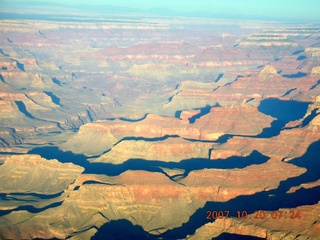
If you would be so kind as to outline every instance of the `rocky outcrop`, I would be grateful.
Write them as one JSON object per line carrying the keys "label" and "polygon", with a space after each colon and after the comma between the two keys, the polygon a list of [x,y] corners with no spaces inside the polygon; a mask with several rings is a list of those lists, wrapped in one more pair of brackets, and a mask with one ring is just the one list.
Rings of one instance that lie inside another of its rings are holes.
{"label": "rocky outcrop", "polygon": [[311,76],[314,77],[319,77],[320,75],[320,66],[315,66],[317,67],[313,67],[311,71]]}
{"label": "rocky outcrop", "polygon": [[[77,134],[61,147],[65,150],[70,150],[76,153],[83,153],[87,155],[96,155],[108,150],[119,141],[127,137],[146,138],[155,138],[155,142],[162,139],[156,139],[168,136],[177,136],[188,139],[213,141],[218,139],[221,135],[228,134],[237,134],[256,135],[260,133],[264,127],[268,126],[274,119],[259,112],[257,108],[245,104],[243,105],[234,104],[228,107],[217,107],[211,108],[210,112],[196,120],[195,123],[190,123],[189,120],[165,117],[148,114],[144,120],[132,122],[118,120],[108,121],[99,121],[82,126]],[[129,142],[122,142],[116,149],[125,144],[129,144]],[[143,143],[144,146],[149,146],[149,143]],[[160,151],[157,155],[161,155]],[[250,123],[250,128],[247,127]],[[161,159],[164,157],[159,156]]]}
{"label": "rocky outcrop", "polygon": [[308,109],[305,115],[302,119],[288,123],[286,126],[287,129],[283,129],[279,134],[279,135],[268,138],[252,138],[236,136],[230,139],[224,144],[215,147],[211,152],[211,156],[221,157],[225,158],[233,155],[246,156],[254,150],[258,151],[264,155],[271,157],[274,157],[288,161],[296,157],[300,157],[306,153],[310,145],[318,141],[320,137],[318,121],[319,117],[318,111],[319,107],[319,98],[318,96],[312,104],[309,104]]}
{"label": "rocky outcrop", "polygon": [[31,193],[48,194],[48,195],[62,192],[79,176],[84,169],[71,163],[63,164],[55,160],[49,161],[37,155],[18,155],[14,156],[8,157],[0,167],[0,172],[3,177],[0,184],[0,192],[8,194],[11,193]]}
{"label": "rocky outcrop", "polygon": [[[15,19],[8,20],[4,14],[0,23],[0,153],[0,186],[0,239],[28,239],[32,238],[89,239],[100,232],[105,235],[101,238],[112,238],[109,224],[117,227],[124,222],[151,238],[174,239],[209,239],[230,234],[276,239],[310,239],[319,237],[319,175],[317,171],[319,138],[319,30],[315,25],[272,23],[266,21],[230,20],[178,17],[173,20],[171,13],[163,18],[140,15],[141,19],[132,14],[119,15],[119,11],[107,17],[84,9],[71,11],[62,7],[48,9],[28,3],[25,7],[12,6],[1,11],[14,13]],[[300,211],[302,219],[254,219],[254,211],[264,209],[269,212],[281,209],[285,211]],[[206,212],[218,210],[233,210],[229,218],[208,223]],[[236,213],[248,209],[249,219],[236,219]],[[43,157],[22,153],[40,153]],[[30,17],[29,13],[38,19],[18,19]],[[41,15],[35,14],[38,9],[42,10]]]}
{"label": "rocky outcrop", "polygon": [[[196,198],[204,201],[225,202],[238,196],[245,195],[250,195],[264,190],[268,191],[272,189],[276,189],[281,181],[291,177],[298,176],[305,172],[305,169],[294,166],[290,166],[289,164],[280,162],[279,160],[274,158],[263,164],[249,166],[243,169],[229,169],[231,170],[208,169],[192,171],[188,176],[180,181],[179,182],[187,186],[190,191],[194,193]],[[252,179],[249,183],[244,179]],[[286,172],[282,170],[286,168]]]}
{"label": "rocky outcrop", "polygon": [[[47,159],[42,158],[38,155],[22,154],[24,155],[15,155],[2,158],[3,163],[0,167],[1,178],[0,189],[1,198],[0,203],[0,212],[4,214],[17,211],[21,210],[27,213],[26,211],[35,212],[43,210],[51,206],[58,205],[69,195],[69,187],[80,175],[84,169],[71,163],[63,164],[55,160],[48,161]],[[4,225],[0,228],[3,229]]]}
{"label": "rocky outcrop", "polygon": [[[287,218],[283,215],[282,219],[274,219],[270,216],[272,212],[265,211],[266,215],[265,219],[254,219],[254,214],[248,215],[248,219],[230,218],[216,220],[212,223],[208,223],[197,230],[194,234],[187,237],[187,239],[209,239],[217,237],[224,233],[236,234],[244,236],[252,236],[269,240],[274,240],[284,238],[297,239],[310,239],[314,240],[318,239],[318,230],[320,226],[318,220],[319,208],[319,204],[315,204],[315,205],[289,209],[278,209],[284,213],[288,213]],[[301,217],[300,219],[290,219],[289,217],[292,213],[296,214],[299,213]]]}
{"label": "rocky outcrop", "polygon": [[265,78],[274,77],[280,77],[280,76],[274,66],[270,65],[266,65],[261,71],[259,75],[259,77]]}
{"label": "rocky outcrop", "polygon": [[[161,174],[144,172],[133,172],[129,171],[114,179],[110,179],[104,184],[84,184],[77,190],[70,193],[69,197],[65,199],[61,206],[43,211],[39,214],[24,213],[23,217],[27,222],[16,225],[15,231],[6,227],[22,217],[13,212],[6,216],[6,219],[0,219],[1,233],[4,238],[47,238],[65,238],[83,233],[88,231],[92,228],[98,228],[108,221],[118,219],[127,219],[135,224],[142,226],[146,230],[158,234],[169,228],[176,227],[187,221],[190,214],[200,207],[198,203],[192,201],[190,193],[181,185],[171,181]],[[148,178],[148,182],[144,181]]]}
{"label": "rocky outcrop", "polygon": [[[83,175],[78,177],[65,193],[64,197],[59,199],[62,203],[56,207],[47,209],[35,214],[28,212],[12,212],[0,219],[1,234],[3,238],[54,238],[65,238],[82,234],[93,235],[99,227],[112,220],[126,219],[136,225],[142,226],[145,231],[158,235],[170,229],[180,227],[189,220],[192,215],[208,201],[226,201],[241,195],[245,192],[249,195],[263,190],[276,188],[280,181],[301,174],[305,170],[300,168],[276,161],[271,161],[265,164],[253,166],[242,169],[227,170],[207,169],[196,171],[190,174],[183,180],[176,182],[172,181],[163,174],[154,172],[140,171],[127,171],[115,177],[110,177],[103,175]],[[251,182],[246,185],[245,180],[249,177],[254,180],[254,187]],[[49,175],[47,180],[52,181],[57,176]],[[11,225],[21,219],[25,221]],[[283,168],[289,169],[284,175]],[[30,169],[30,174],[38,171]],[[36,156],[29,156],[30,160]],[[71,170],[65,168],[65,172]],[[253,171],[256,175],[252,176]],[[273,178],[268,177],[272,174]],[[91,231],[92,227],[96,230]]]}
{"label": "rocky outcrop", "polygon": [[161,141],[130,140],[123,140],[111,148],[110,151],[102,155],[98,158],[93,161],[96,162],[104,162],[108,163],[119,164],[124,162],[130,159],[139,159],[159,161],[166,162],[178,162],[184,159],[188,159],[201,158],[206,159],[209,157],[209,153],[212,146],[213,145],[209,143],[195,142],[188,141],[184,139],[180,138],[168,138]]}
{"label": "rocky outcrop", "polygon": [[242,135],[249,135],[254,136],[261,132],[263,128],[267,127],[274,119],[259,112],[257,108],[246,104],[240,104],[234,103],[227,107],[215,107],[211,108],[209,113],[203,116],[196,121],[193,125],[194,128],[200,129],[201,135],[201,140],[215,140],[220,136],[225,134]]}
{"label": "rocky outcrop", "polygon": [[0,128],[0,146],[6,148],[12,145],[19,144],[23,142],[24,138],[21,134],[16,133],[12,128]]}
{"label": "rocky outcrop", "polygon": [[254,138],[238,137],[234,137],[224,144],[216,147],[212,152],[212,155],[228,157],[233,155],[235,153],[241,156],[246,156],[255,149],[260,152],[264,155],[271,157],[276,157],[281,159],[285,159],[289,160],[295,157],[302,156],[307,150],[310,145],[311,144],[319,139],[320,135],[319,132],[315,132],[308,128],[298,128],[294,130],[286,130],[281,132],[279,136],[274,137],[270,138]]}

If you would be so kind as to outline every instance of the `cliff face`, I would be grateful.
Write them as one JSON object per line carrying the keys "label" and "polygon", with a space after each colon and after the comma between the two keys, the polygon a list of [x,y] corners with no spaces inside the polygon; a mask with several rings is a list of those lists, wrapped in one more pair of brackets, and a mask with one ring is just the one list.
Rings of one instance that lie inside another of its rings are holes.
{"label": "cliff face", "polygon": [[[160,228],[166,228],[178,226],[187,221],[189,215],[183,215],[179,214],[179,218],[173,217],[175,209],[184,208],[190,213],[200,206],[185,198],[191,195],[180,185],[172,182],[167,179],[162,174],[158,174],[145,172],[127,172],[116,179],[112,179],[104,184],[86,184],[81,186],[78,190],[72,191],[59,207],[52,209],[45,210],[39,214],[25,214],[28,220],[28,224],[22,224],[16,227],[16,236],[12,230],[2,231],[3,237],[24,238],[28,238],[29,234],[34,238],[45,238],[52,237],[65,238],[74,233],[76,228],[78,233],[84,232],[93,227],[99,227],[106,222],[115,219],[127,219],[135,224],[142,225],[146,230],[158,233],[165,230]],[[6,221],[13,222],[20,218],[14,212],[7,216]],[[44,231],[39,231],[30,232],[31,229],[47,229]],[[161,183],[164,187],[157,189],[154,187]],[[1,222],[2,229],[4,229],[6,222]],[[149,179],[149,183],[144,182],[144,179]]]}
{"label": "cliff face", "polygon": [[[221,136],[225,134],[237,134],[256,135],[260,133],[262,129],[269,126],[273,118],[260,113],[256,107],[238,104],[233,104],[227,107],[217,107],[211,108],[209,112],[193,122],[192,117],[188,119],[181,119],[157,116],[158,115],[147,115],[145,119],[139,121],[133,122],[115,120],[113,121],[101,121],[84,125],[75,136],[62,146],[64,150],[70,150],[77,153],[82,153],[88,155],[93,155],[100,154],[116,145],[117,149],[124,148],[126,143],[129,147],[130,141],[117,142],[127,138],[145,138],[146,140],[154,138],[154,141],[160,141],[164,149],[166,144],[160,139],[167,136],[178,136],[185,139],[205,141],[211,141],[216,140]],[[138,143],[134,141],[129,148],[131,149],[136,147],[140,149],[147,148],[153,143]],[[165,158],[164,150],[156,150],[162,148],[159,143],[157,148],[150,149],[148,150],[157,152],[161,159]],[[204,154],[200,154],[199,157],[208,156],[208,153]],[[167,141],[168,145],[172,147],[172,143]]]}
{"label": "cliff face", "polygon": [[[84,168],[70,163],[63,164],[55,160],[48,160],[40,157],[39,155],[31,155],[25,154],[23,155],[13,155],[2,159],[3,163],[0,167],[1,178],[0,189],[2,197],[0,203],[0,210],[5,212],[18,211],[18,213],[20,208],[22,212],[29,213],[26,211],[35,212],[40,211],[61,202],[64,198],[68,196],[68,188],[80,175],[83,172]],[[21,238],[18,236],[13,236],[7,235],[2,231],[6,225],[2,225],[1,229],[2,238]]]}
{"label": "cliff face", "polygon": [[278,74],[276,69],[271,65],[266,65],[261,71],[259,75],[259,76],[263,78],[276,77],[280,77],[280,75]]}
{"label": "cliff face", "polygon": [[[316,210],[311,212],[308,206],[291,209],[279,209],[279,212],[288,213],[288,217],[284,217],[281,219],[274,219],[270,216],[272,212],[266,211],[266,217],[263,219],[254,219],[254,214],[248,215],[248,219],[231,218],[227,219],[218,219],[212,223],[208,223],[197,230],[194,234],[187,237],[187,239],[208,239],[218,237],[224,233],[235,234],[242,236],[252,236],[260,238],[274,240],[284,238],[318,239],[319,224],[317,221],[317,214],[320,213]],[[298,213],[302,215],[307,214],[308,217],[302,218],[296,221],[289,218],[290,212],[295,214]],[[315,204],[312,208],[317,209],[319,204]]]}
{"label": "cliff face", "polygon": [[320,66],[316,66],[312,68],[311,72],[311,76],[315,77],[319,77],[320,75]]}
{"label": "cliff face", "polygon": [[318,122],[319,115],[318,110],[319,102],[317,97],[314,103],[310,104],[306,110],[305,116],[299,120],[290,122],[276,135],[269,138],[263,137],[255,138],[251,138],[240,136],[236,136],[229,140],[224,144],[216,147],[211,151],[211,156],[221,156],[228,157],[234,155],[234,154],[242,156],[247,155],[255,149],[264,155],[271,157],[275,157],[289,161],[294,158],[299,157],[306,153],[311,144],[316,143],[320,137]]}
{"label": "cliff face", "polygon": [[[14,192],[29,192],[47,194],[63,191],[61,196],[48,195],[46,203],[60,203],[54,207],[49,206],[38,213],[22,212],[15,210],[0,219],[1,233],[3,238],[46,238],[50,237],[65,238],[76,233],[81,234],[93,227],[99,227],[112,220],[125,219],[142,227],[146,231],[158,235],[170,229],[181,227],[198,208],[203,208],[207,201],[224,202],[240,196],[245,192],[249,195],[266,190],[276,189],[280,181],[302,174],[305,170],[288,164],[270,160],[264,164],[247,167],[243,169],[220,170],[216,169],[206,169],[194,171],[182,180],[173,181],[161,173],[145,171],[127,171],[115,177],[109,177],[102,175],[79,175],[83,169],[70,164],[62,164],[55,161],[48,161],[35,155],[12,156],[5,160],[4,164],[0,167],[0,171],[5,171],[14,163],[16,167],[10,167],[14,173],[10,175],[13,186],[4,181],[1,192],[6,192],[4,186]],[[13,227],[7,228],[11,224],[23,218],[25,223],[18,223]],[[253,180],[254,184],[244,181],[249,177]],[[24,169],[25,175],[16,175]],[[50,168],[54,168],[49,175],[46,171]],[[46,176],[45,181],[36,178]],[[29,185],[22,185],[22,179]],[[41,208],[39,204],[33,204],[37,208]],[[43,192],[45,184],[48,190]],[[30,194],[29,199],[36,198]],[[285,167],[286,173],[282,172]],[[268,177],[272,174],[272,178]]]}
{"label": "cliff face", "polygon": [[[81,167],[70,163],[66,164],[61,163],[56,160],[48,161],[37,155],[18,155],[7,158],[1,166],[0,170],[3,177],[0,186],[1,192],[7,194],[21,192],[28,192],[46,194],[50,195],[51,194],[59,193],[66,189],[77,177],[84,169]],[[56,179],[55,182],[51,180]]]}
{"label": "cliff face", "polygon": [[[134,233],[139,233],[137,239],[188,239],[235,238],[240,235],[272,239],[317,239],[319,230],[319,141],[320,137],[319,30],[318,25],[273,23],[262,21],[221,20],[166,16],[161,18],[145,15],[116,14],[112,15],[95,14],[91,9],[58,9],[43,9],[42,16],[34,15],[36,8],[31,4],[23,8],[14,7],[0,11],[20,13],[13,19],[6,19],[5,13],[0,22],[0,239],[60,238],[71,239],[112,238],[120,233],[128,234],[121,239],[134,239]],[[281,219],[274,219],[271,214],[274,210],[288,213]],[[228,217],[215,219],[214,212],[229,212]],[[260,211],[267,213],[265,218],[255,218]],[[28,19],[30,11],[36,19]],[[290,219],[292,211],[297,218]]]}
{"label": "cliff face", "polygon": [[162,141],[158,141],[132,140],[124,140],[115,145],[108,153],[102,155],[97,159],[94,160],[94,162],[104,162],[108,163],[119,164],[125,162],[130,159],[137,159],[154,160],[166,162],[178,162],[184,159],[201,158],[207,159],[211,148],[213,144],[207,143],[200,143],[192,142],[179,138],[168,138]]}

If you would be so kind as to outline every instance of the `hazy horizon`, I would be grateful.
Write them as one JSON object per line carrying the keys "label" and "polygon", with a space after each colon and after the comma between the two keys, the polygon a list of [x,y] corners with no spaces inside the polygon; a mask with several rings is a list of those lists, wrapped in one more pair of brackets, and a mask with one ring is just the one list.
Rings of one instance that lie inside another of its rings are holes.
{"label": "hazy horizon", "polygon": [[145,1],[141,0],[132,1],[126,0],[111,1],[113,0],[94,0],[90,1],[84,0],[72,0],[67,2],[62,0],[44,0],[46,1],[35,0],[26,2],[17,0],[3,0],[0,5],[7,6],[23,2],[23,4],[32,4],[41,3],[41,5],[50,4],[54,4],[65,5],[69,7],[90,6],[110,5],[112,6],[136,10],[149,11],[153,9],[163,9],[156,13],[166,13],[166,8],[178,14],[193,16],[216,17],[257,19],[260,20],[279,20],[299,22],[310,22],[315,23],[320,22],[320,15],[318,14],[320,7],[320,2],[316,0],[307,0],[303,1],[293,0],[281,0],[283,1],[271,0],[266,1],[264,0],[244,0],[240,1],[228,0],[223,1],[213,0],[198,0],[196,1],[184,0]]}

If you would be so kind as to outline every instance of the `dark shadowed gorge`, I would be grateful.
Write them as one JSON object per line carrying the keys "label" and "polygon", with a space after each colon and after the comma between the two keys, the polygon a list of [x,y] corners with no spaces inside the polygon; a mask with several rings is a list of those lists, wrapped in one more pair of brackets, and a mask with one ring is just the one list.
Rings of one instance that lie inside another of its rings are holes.
{"label": "dark shadowed gorge", "polygon": [[284,239],[319,240],[320,224],[320,27],[317,23],[301,23],[230,16],[194,15],[163,8],[141,9],[110,6],[72,6],[54,3],[0,2],[0,239],[188,239],[192,240],[223,239]]}

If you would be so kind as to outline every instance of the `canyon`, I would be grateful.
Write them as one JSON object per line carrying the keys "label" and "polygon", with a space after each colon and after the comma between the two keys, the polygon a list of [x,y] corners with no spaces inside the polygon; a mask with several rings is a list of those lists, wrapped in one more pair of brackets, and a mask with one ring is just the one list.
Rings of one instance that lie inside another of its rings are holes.
{"label": "canyon", "polygon": [[[122,12],[92,15],[90,11],[75,10],[71,13],[59,8],[52,11],[43,8],[43,13],[30,17],[31,8],[10,10],[3,8],[0,25],[0,239],[162,239],[292,239],[319,239],[320,225],[319,213],[320,195],[320,26],[316,24],[297,24],[260,20],[208,19],[197,17],[161,16]],[[276,211],[300,213],[293,219],[286,217],[274,219],[271,214]],[[208,217],[208,212],[229,212],[227,217]],[[6,17],[5,12],[15,11],[16,17]],[[257,212],[267,212],[265,217],[255,218]],[[245,218],[239,217],[238,211],[248,213]]]}

